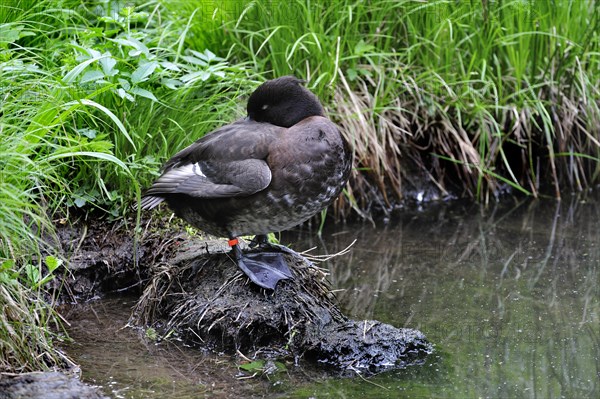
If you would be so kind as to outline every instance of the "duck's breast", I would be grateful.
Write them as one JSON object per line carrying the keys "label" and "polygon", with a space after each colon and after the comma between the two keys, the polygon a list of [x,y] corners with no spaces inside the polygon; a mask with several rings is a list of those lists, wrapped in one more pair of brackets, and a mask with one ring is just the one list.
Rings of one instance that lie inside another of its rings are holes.
{"label": "duck's breast", "polygon": [[341,135],[337,126],[327,118],[315,116],[307,118],[287,130],[280,139],[271,145],[267,162],[272,171],[272,181],[269,188],[274,196],[278,196],[292,206],[290,211],[307,218],[329,205],[341,192],[348,178],[351,167],[351,161],[348,147]]}

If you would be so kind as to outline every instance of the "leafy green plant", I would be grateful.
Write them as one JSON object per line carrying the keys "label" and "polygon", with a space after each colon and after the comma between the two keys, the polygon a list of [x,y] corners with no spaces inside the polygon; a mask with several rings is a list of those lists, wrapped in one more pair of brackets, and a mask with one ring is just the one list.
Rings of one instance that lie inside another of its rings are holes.
{"label": "leafy green plant", "polygon": [[42,288],[49,282],[55,278],[54,272],[62,265],[63,261],[53,256],[46,256],[44,262],[47,270],[44,275],[41,265],[36,266],[29,264],[24,265],[23,269],[24,269],[23,277],[25,284],[34,290]]}
{"label": "leafy green plant", "polygon": [[28,264],[18,269],[16,262],[12,259],[3,260],[0,264],[0,306],[2,310],[0,316],[0,371],[21,372],[73,367],[74,363],[63,353],[54,347],[55,341],[64,339],[59,317],[44,299],[45,293],[42,287],[54,277],[54,272],[61,266],[61,261],[57,257],[47,256],[45,262],[47,273],[42,275],[41,268]]}
{"label": "leafy green plant", "polygon": [[288,371],[284,363],[277,361],[269,361],[260,359],[245,363],[239,365],[238,368],[242,371],[256,375],[270,375],[278,373]]}

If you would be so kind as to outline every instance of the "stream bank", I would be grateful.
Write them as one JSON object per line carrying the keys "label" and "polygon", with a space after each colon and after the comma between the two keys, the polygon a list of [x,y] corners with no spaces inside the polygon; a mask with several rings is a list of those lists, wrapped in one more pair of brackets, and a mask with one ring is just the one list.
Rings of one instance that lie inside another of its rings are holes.
{"label": "stream bank", "polygon": [[[106,296],[141,296],[129,324],[136,324],[139,340],[152,343],[154,339],[175,338],[202,351],[207,350],[217,353],[238,354],[249,360],[284,362],[305,367],[316,367],[332,375],[342,376],[365,375],[421,363],[433,347],[419,331],[412,329],[401,329],[373,320],[352,320],[343,314],[327,283],[325,272],[303,256],[283,253],[296,277],[292,280],[280,282],[277,291],[266,291],[250,283],[226,253],[221,241],[210,241],[176,221],[172,223],[162,215],[143,220],[139,242],[134,240],[133,220],[123,220],[115,224],[95,220],[83,221],[59,228],[58,240],[62,253],[70,259],[69,272],[51,282],[63,304],[84,304]],[[56,398],[69,398],[58,391]],[[148,338],[151,331],[159,335]]]}

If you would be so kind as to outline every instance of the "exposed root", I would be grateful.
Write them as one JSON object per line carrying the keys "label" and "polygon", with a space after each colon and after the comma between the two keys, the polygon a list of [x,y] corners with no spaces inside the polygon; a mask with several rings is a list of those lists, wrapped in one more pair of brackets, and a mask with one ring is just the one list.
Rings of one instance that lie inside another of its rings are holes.
{"label": "exposed root", "polygon": [[338,252],[333,254],[321,255],[311,255],[309,252],[317,248],[316,247],[310,248],[307,250],[300,253],[303,257],[312,262],[319,263],[328,261],[336,257],[344,255],[350,252],[351,247],[356,243],[356,238],[345,248]]}

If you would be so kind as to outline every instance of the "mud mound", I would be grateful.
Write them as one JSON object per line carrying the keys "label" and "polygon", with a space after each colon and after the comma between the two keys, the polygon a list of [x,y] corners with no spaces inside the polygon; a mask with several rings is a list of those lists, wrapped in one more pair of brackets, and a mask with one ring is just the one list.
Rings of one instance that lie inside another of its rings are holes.
{"label": "mud mound", "polygon": [[152,326],[164,334],[174,332],[189,344],[218,351],[267,354],[278,357],[304,358],[340,371],[351,370],[372,373],[421,362],[432,349],[422,332],[410,329],[400,329],[375,321],[352,321],[342,314],[326,284],[324,273],[305,258],[285,251],[284,255],[295,276],[293,280],[280,281],[276,291],[265,290],[254,285],[239,270],[231,258],[213,243],[196,243],[185,248],[153,277],[137,305],[132,321],[135,325]]}

